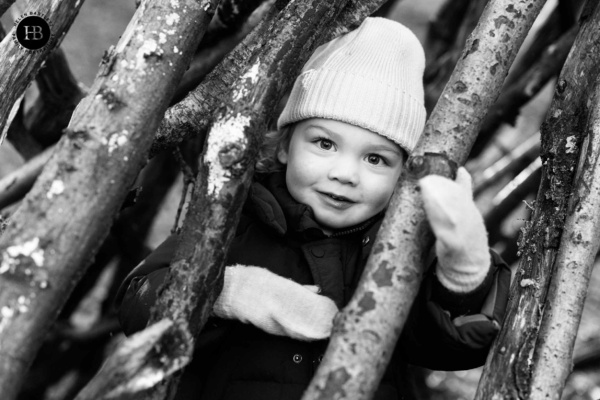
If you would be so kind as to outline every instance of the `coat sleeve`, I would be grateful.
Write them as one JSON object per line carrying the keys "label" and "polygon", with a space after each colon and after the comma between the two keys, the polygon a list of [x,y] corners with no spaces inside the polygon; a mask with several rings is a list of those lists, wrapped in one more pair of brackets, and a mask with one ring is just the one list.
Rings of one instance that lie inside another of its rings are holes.
{"label": "coat sleeve", "polygon": [[492,251],[491,267],[487,277],[479,287],[467,294],[459,294],[450,292],[441,285],[435,275],[435,268],[430,268],[409,315],[394,356],[401,358],[409,363],[436,370],[461,370],[474,368],[484,364],[489,350],[503,320],[509,293],[511,276],[510,270],[506,264],[496,253]]}
{"label": "coat sleeve", "polygon": [[157,292],[161,285],[168,271],[169,265],[177,247],[178,240],[178,236],[173,235],[168,238],[154,251],[128,274],[121,285],[116,295],[115,302],[118,312],[119,321],[123,330],[126,335],[130,335],[145,328],[150,318],[151,309],[157,299]]}

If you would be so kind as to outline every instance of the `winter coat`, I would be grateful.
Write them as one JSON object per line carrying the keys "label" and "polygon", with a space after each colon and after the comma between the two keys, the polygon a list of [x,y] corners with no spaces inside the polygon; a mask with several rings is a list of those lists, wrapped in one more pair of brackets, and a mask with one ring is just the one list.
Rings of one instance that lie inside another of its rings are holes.
{"label": "winter coat", "polygon": [[[259,266],[304,285],[319,285],[322,295],[329,296],[341,309],[348,302],[356,287],[382,219],[379,215],[357,226],[326,236],[314,220],[310,208],[295,201],[287,191],[284,174],[277,173],[268,176],[251,187],[234,240],[227,254],[226,265],[238,264]],[[402,378],[407,363],[443,370],[469,369],[482,365],[504,314],[510,281],[510,272],[499,256],[492,252],[492,265],[486,279],[477,289],[467,294],[456,294],[445,289],[435,277],[434,268],[429,269],[375,397],[379,400],[404,399]],[[315,371],[327,346],[328,340],[307,342],[271,335],[251,325],[211,317],[198,338],[194,359],[184,373],[177,399],[194,400],[289,400],[300,399]],[[120,320],[125,333],[129,334],[145,328],[156,295],[156,290],[162,282],[177,246],[178,236],[171,236],[126,277],[117,296]]]}

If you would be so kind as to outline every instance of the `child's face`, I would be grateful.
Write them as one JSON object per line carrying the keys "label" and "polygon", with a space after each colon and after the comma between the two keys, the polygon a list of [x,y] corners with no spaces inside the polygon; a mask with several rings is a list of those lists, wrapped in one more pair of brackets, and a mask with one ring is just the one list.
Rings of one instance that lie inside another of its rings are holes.
{"label": "child's face", "polygon": [[403,153],[398,145],[386,138],[363,128],[339,121],[316,118],[301,121],[296,125],[287,151],[280,151],[278,158],[283,164],[287,164],[286,175],[287,188],[296,201],[308,205],[313,209],[316,220],[329,231],[349,227],[365,221],[386,208],[402,171],[404,160]]}

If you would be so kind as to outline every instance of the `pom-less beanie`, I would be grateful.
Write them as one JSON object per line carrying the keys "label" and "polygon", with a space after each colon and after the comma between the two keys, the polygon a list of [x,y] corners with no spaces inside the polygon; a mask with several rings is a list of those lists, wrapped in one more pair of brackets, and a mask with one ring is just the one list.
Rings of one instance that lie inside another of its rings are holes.
{"label": "pom-less beanie", "polygon": [[302,70],[295,82],[287,103],[278,121],[278,129],[295,122],[310,118],[325,118],[341,121],[364,128],[388,138],[398,144],[410,154],[414,148],[424,128],[426,113],[424,106],[423,76],[425,61],[423,48],[414,34],[402,24],[388,19],[371,17],[366,19],[358,28],[317,48]]}

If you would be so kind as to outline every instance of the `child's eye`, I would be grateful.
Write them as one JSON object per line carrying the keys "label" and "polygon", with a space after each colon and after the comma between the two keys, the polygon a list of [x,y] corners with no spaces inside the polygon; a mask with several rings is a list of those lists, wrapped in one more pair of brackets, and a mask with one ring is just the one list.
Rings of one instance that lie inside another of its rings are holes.
{"label": "child's eye", "polygon": [[379,165],[383,163],[383,164],[388,165],[388,164],[385,159],[381,156],[376,154],[369,154],[367,157],[367,162],[373,165]]}
{"label": "child's eye", "polygon": [[314,141],[319,144],[318,145],[321,149],[326,150],[331,150],[334,146],[333,142],[331,140],[323,138],[318,138],[318,139]]}

